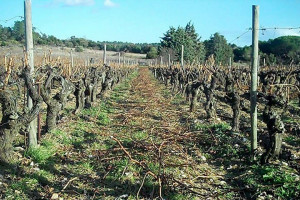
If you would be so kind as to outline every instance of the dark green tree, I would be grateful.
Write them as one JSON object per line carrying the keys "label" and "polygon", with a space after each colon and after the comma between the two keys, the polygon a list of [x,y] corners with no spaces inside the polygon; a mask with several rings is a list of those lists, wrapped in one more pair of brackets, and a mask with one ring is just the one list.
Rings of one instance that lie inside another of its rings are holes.
{"label": "dark green tree", "polygon": [[214,55],[214,58],[217,64],[226,65],[228,64],[230,56],[231,57],[233,58],[233,50],[231,46],[227,43],[227,41],[224,36],[219,34],[220,33],[216,33],[212,36],[211,36],[209,40],[204,41],[204,43],[206,51],[206,57],[209,57],[210,55]]}
{"label": "dark green tree", "polygon": [[158,53],[157,48],[153,47],[152,46],[147,54],[146,58],[149,59],[153,59],[157,57]]}
{"label": "dark green tree", "polygon": [[196,32],[194,26],[190,21],[185,27],[181,27],[179,26],[176,30],[174,27],[170,27],[170,28],[164,35],[161,39],[159,50],[160,55],[165,56],[163,55],[167,52],[171,52],[174,54],[172,56],[176,62],[180,60],[181,50],[181,46],[184,45],[184,60],[191,63],[196,61],[201,62],[203,62],[205,57],[205,51],[204,46],[202,42],[200,42],[200,38]]}
{"label": "dark green tree", "polygon": [[12,30],[13,35],[16,41],[17,41],[21,42],[25,40],[25,27],[24,20],[22,21],[17,21],[15,22],[13,27]]}

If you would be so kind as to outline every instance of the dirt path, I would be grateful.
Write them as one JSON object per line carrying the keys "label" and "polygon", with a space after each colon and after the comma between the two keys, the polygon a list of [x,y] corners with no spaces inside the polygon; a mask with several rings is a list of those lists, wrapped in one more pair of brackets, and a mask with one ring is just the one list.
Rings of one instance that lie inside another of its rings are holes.
{"label": "dirt path", "polygon": [[[126,185],[125,191],[130,189],[130,195],[134,195],[138,194],[142,197],[162,197],[168,199],[189,199],[196,197],[208,199],[225,198],[229,187],[225,179],[225,172],[218,167],[209,164],[205,154],[201,150],[198,140],[201,140],[202,132],[191,127],[197,120],[193,115],[189,113],[187,106],[180,106],[182,99],[178,96],[173,97],[167,88],[158,83],[152,76],[147,68],[141,68],[137,77],[132,81],[128,94],[119,94],[118,98],[112,98],[111,105],[115,108],[116,112],[111,115],[112,121],[109,132],[113,135],[112,139],[117,142],[118,152],[124,155],[121,159],[126,159],[126,163],[121,174],[116,174],[120,169],[109,172],[118,176],[122,183]],[[126,188],[129,184],[131,188]]]}

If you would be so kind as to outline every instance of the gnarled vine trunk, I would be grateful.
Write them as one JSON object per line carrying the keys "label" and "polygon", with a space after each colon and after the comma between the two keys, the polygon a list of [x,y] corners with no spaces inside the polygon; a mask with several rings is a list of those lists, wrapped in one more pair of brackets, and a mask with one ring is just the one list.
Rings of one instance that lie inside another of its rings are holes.
{"label": "gnarled vine trunk", "polygon": [[25,85],[27,86],[29,95],[33,101],[33,105],[32,109],[18,117],[17,100],[16,101],[17,95],[13,91],[8,89],[0,90],[0,102],[2,106],[2,112],[3,116],[0,125],[0,162],[7,163],[11,163],[14,161],[13,156],[13,143],[16,137],[19,133],[21,129],[25,129],[28,124],[35,119],[40,109],[40,106],[42,102],[41,98],[38,94],[37,90],[34,86],[33,81],[28,68],[24,68],[22,75],[25,81]]}

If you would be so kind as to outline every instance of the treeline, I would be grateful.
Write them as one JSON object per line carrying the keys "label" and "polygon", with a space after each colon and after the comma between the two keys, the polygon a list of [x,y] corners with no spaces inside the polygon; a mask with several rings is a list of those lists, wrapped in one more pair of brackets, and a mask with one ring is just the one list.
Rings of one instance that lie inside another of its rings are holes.
{"label": "treeline", "polygon": [[[73,36],[68,39],[63,40],[59,39],[54,36],[38,32],[36,28],[33,28],[33,34],[34,44],[37,45],[63,46],[66,47],[75,48],[76,51],[83,51],[83,48],[88,48],[98,50],[103,50],[105,42],[107,45],[107,51],[121,51],[126,52],[146,54],[152,50],[158,47],[159,44],[153,43],[154,44],[142,43],[133,43],[114,41],[115,42],[102,41],[104,42],[97,41],[97,42],[83,38],[78,38]],[[20,44],[24,44],[25,40],[25,28],[24,21],[16,21],[12,27],[4,27],[0,24],[0,45],[3,46],[15,45]]]}
{"label": "treeline", "polygon": [[[68,47],[73,48],[77,51],[83,51],[84,48],[88,48],[98,50],[103,50],[105,42],[107,45],[107,50],[110,51],[125,52],[147,54],[147,58],[152,59],[162,55],[166,59],[170,53],[172,61],[180,61],[181,50],[181,46],[184,45],[184,61],[190,63],[200,63],[204,64],[207,59],[214,60],[216,65],[227,65],[230,57],[236,62],[251,62],[251,46],[239,47],[234,44],[229,44],[224,36],[218,33],[213,34],[209,39],[202,42],[201,38],[195,29],[193,24],[190,22],[184,27],[179,27],[178,28],[170,27],[169,29],[163,36],[160,43],[131,43],[115,41],[114,42],[102,41],[94,41],[83,38],[78,38],[74,36],[64,40],[59,39],[54,36],[37,32],[37,28],[33,28],[34,45],[44,45]],[[264,59],[267,65],[286,64],[300,64],[300,36],[283,36],[267,41],[260,41],[259,46],[261,59]],[[16,21],[13,27],[4,27],[0,24],[0,45],[4,46],[20,44],[24,45],[25,39],[25,30],[24,21]]]}
{"label": "treeline", "polygon": [[[184,45],[184,60],[189,63],[203,63],[208,59],[212,60],[212,57],[216,65],[228,65],[230,56],[235,62],[251,62],[251,46],[239,47],[234,44],[229,44],[224,36],[218,33],[213,34],[208,40],[201,42],[199,35],[195,30],[194,25],[190,22],[184,27],[177,27],[179,28],[170,27],[161,39],[160,45],[158,49],[158,54],[161,56],[166,57],[170,54],[172,60],[179,61],[181,53],[181,45]],[[300,64],[300,36],[283,36],[275,39],[271,39],[268,41],[259,41],[260,56],[264,60],[267,65],[285,64]]]}

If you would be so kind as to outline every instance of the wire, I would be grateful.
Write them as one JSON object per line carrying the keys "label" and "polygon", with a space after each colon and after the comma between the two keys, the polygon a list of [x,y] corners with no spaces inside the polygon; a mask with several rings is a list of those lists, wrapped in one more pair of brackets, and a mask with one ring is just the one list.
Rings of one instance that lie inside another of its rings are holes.
{"label": "wire", "polygon": [[[268,27],[266,28],[262,27],[257,30],[261,30],[263,35],[264,35],[264,31],[271,30],[295,30],[299,29],[300,31],[300,27]],[[232,43],[237,40],[239,39],[250,31],[254,30],[252,28],[248,28],[246,32],[243,33],[230,42],[231,43]]]}
{"label": "wire", "polygon": [[230,42],[231,43],[237,40],[246,34],[251,30],[252,30],[252,28],[248,28],[246,32],[243,33]]}
{"label": "wire", "polygon": [[266,30],[291,30],[300,29],[300,27],[288,27],[290,28],[286,27],[285,28],[283,27],[272,27],[274,28],[269,27],[267,28],[260,28],[259,30],[265,31]]}
{"label": "wire", "polygon": [[16,18],[19,18],[24,19],[24,17],[22,16],[17,16],[13,17],[9,19],[4,20],[0,20],[2,22],[6,23]]}

